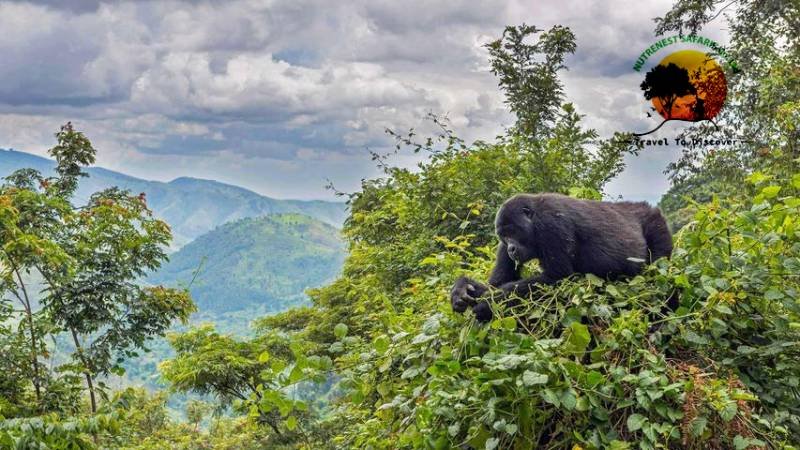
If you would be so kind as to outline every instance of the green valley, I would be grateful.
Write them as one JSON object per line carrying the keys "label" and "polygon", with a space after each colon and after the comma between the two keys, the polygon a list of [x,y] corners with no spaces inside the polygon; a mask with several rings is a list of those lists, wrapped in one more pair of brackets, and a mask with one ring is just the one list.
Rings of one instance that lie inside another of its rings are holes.
{"label": "green valley", "polygon": [[296,214],[279,214],[275,215],[243,219],[223,225],[191,242],[170,256],[170,260],[158,271],[147,278],[153,284],[187,286],[201,313],[224,313],[260,306],[265,308],[264,312],[277,312],[300,303],[305,299],[304,290],[311,287],[317,287],[334,278],[338,273],[344,257],[344,248],[336,228],[307,216]]}

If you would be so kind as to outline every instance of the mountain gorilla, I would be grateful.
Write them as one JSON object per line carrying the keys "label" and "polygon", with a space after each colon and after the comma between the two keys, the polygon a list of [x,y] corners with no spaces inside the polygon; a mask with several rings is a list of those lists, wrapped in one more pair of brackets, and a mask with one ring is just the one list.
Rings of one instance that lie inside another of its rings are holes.
{"label": "mountain gorilla", "polygon": [[[665,220],[660,211],[644,202],[608,202],[577,199],[558,194],[519,194],[507,200],[497,212],[495,226],[500,242],[495,265],[489,280],[490,285],[501,290],[506,297],[513,294],[527,298],[537,284],[552,284],[575,273],[591,273],[600,277],[632,276],[640,272],[645,264],[670,255],[672,250],[672,238]],[[487,286],[462,276],[456,282],[451,292],[451,304],[454,311],[462,313],[471,305],[478,320],[484,322],[492,319],[492,312],[487,302],[479,299],[490,290]],[[520,279],[521,264],[532,259],[538,259],[543,274],[527,279]]]}

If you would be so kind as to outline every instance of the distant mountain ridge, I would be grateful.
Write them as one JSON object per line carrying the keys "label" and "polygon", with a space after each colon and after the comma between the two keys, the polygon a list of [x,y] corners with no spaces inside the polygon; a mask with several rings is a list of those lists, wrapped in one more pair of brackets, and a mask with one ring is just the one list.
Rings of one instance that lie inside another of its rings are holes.
{"label": "distant mountain ridge", "polygon": [[[94,192],[113,186],[129,190],[135,193],[145,192],[149,206],[158,217],[166,221],[173,229],[173,248],[179,248],[199,236],[225,223],[248,217],[253,217],[281,213],[296,213],[305,214],[339,228],[347,215],[345,203],[317,200],[283,200],[270,198],[240,187],[211,180],[182,177],[169,182],[149,181],[99,167],[87,168],[89,177],[81,181],[76,201],[83,202]],[[0,177],[4,177],[21,168],[29,167],[50,175],[55,164],[52,160],[20,151],[0,149]]]}
{"label": "distant mountain ridge", "polygon": [[148,277],[147,282],[172,286],[189,286],[191,294],[200,311],[219,314],[260,306],[267,312],[280,311],[306,300],[305,289],[319,286],[333,279],[339,272],[345,256],[344,246],[336,228],[306,215],[289,213],[243,219],[225,224],[199,237],[170,256],[170,260],[158,271]]}

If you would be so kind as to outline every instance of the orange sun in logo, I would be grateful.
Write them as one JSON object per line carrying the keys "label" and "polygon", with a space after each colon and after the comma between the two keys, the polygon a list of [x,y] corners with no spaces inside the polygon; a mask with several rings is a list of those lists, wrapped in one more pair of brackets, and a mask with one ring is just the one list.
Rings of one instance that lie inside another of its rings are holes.
{"label": "orange sun in logo", "polygon": [[713,58],[702,52],[694,50],[684,50],[670,54],[646,74],[645,81],[640,84],[646,99],[651,100],[654,108],[665,119],[692,121],[709,120],[714,118],[721,109],[727,95],[727,86],[725,74],[720,66]]}

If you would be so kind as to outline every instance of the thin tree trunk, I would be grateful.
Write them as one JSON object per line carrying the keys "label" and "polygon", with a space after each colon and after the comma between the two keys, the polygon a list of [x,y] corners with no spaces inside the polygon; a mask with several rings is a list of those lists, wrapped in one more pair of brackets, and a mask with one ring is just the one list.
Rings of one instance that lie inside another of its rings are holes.
{"label": "thin tree trunk", "polygon": [[[69,327],[79,358],[84,367],[84,373],[90,397],[91,408],[92,414],[95,414],[97,410],[97,404],[93,382],[89,364],[85,356],[77,333],[73,327]],[[39,271],[51,287],[56,286],[50,280],[46,273],[37,267]],[[63,307],[63,303],[59,297],[56,298]],[[97,442],[97,436],[93,435],[95,442]]]}
{"label": "thin tree trunk", "polygon": [[83,350],[76,332],[71,326],[70,329],[77,352],[81,361],[84,366],[84,373],[90,397],[92,414],[97,413],[97,405],[91,372],[87,361],[84,355]]}
{"label": "thin tree trunk", "polygon": [[35,327],[32,315],[32,310],[29,297],[24,283],[18,270],[14,265],[13,270],[16,275],[24,298],[19,298],[24,307],[30,332],[31,340],[31,361],[34,374],[32,382],[33,382],[35,389],[35,394],[37,402],[37,406],[41,406],[40,402],[41,396],[41,392],[40,383],[41,379],[39,371],[38,360],[38,350]]}

